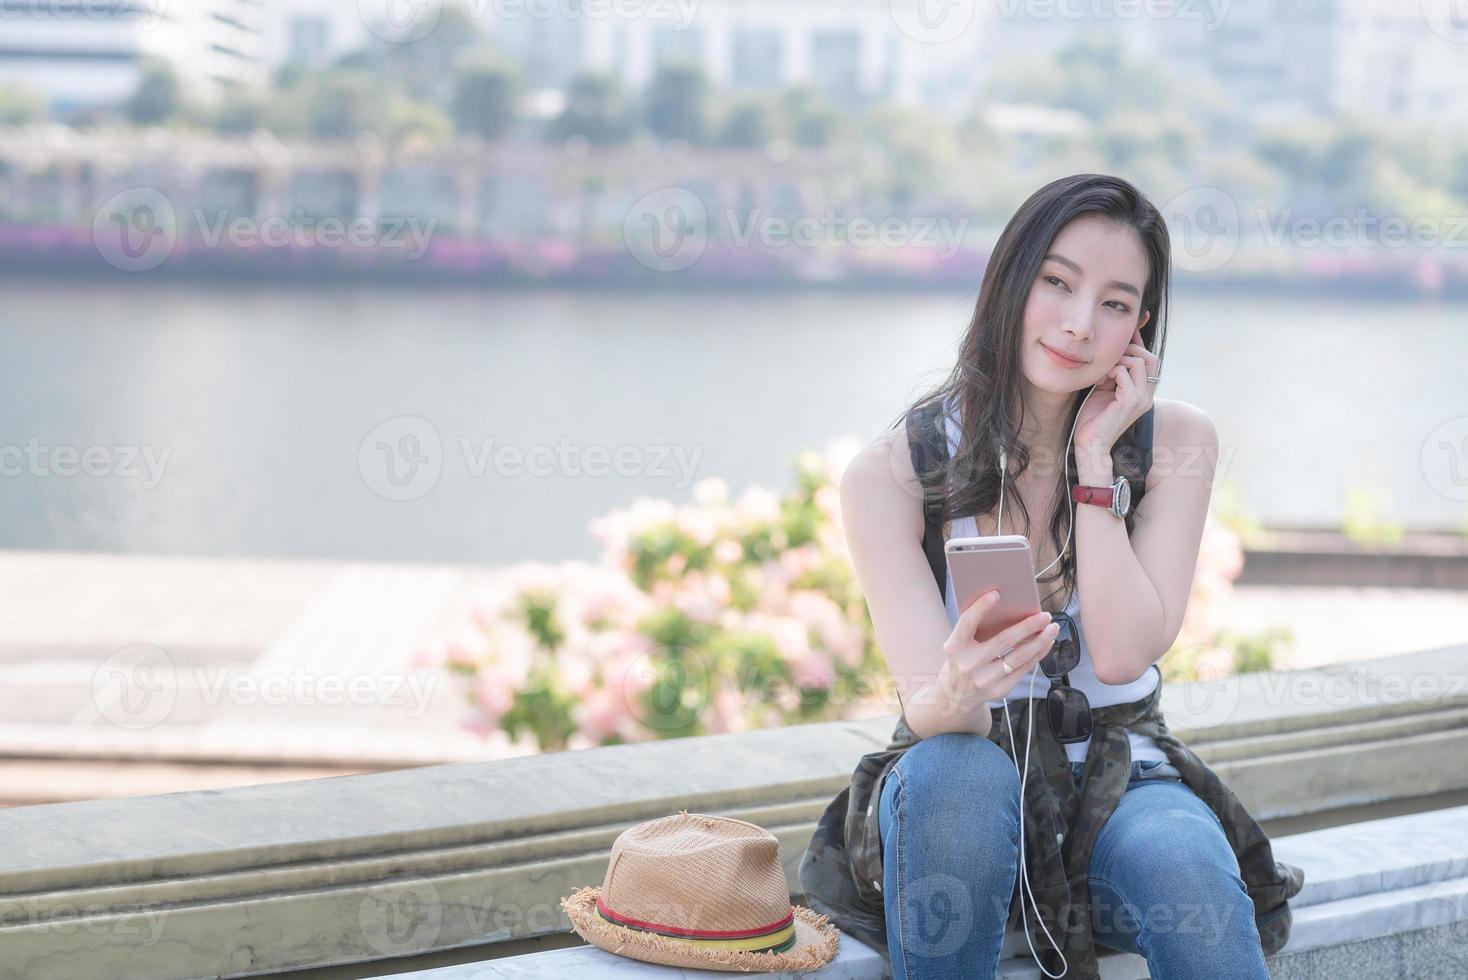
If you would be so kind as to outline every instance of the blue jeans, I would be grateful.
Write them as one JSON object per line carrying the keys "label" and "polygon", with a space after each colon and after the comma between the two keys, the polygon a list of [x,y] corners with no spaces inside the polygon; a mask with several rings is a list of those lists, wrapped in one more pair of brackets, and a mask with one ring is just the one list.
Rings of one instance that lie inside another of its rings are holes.
{"label": "blue jeans", "polygon": [[[882,889],[893,979],[994,977],[1011,903],[1019,898],[1020,782],[1014,763],[995,742],[974,734],[947,733],[920,740],[903,754],[883,782],[878,814],[884,861]],[[1265,980],[1269,978],[1249,896],[1232,849],[1214,812],[1181,781],[1181,774],[1167,762],[1133,761],[1127,791],[1097,836],[1089,864],[1093,935],[1097,944],[1146,957],[1152,980]],[[1082,763],[1072,763],[1072,774],[1079,786]]]}

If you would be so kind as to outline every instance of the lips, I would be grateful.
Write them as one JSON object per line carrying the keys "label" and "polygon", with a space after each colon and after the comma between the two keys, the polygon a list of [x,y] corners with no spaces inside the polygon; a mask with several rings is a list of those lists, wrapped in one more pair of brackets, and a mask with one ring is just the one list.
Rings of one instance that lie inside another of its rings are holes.
{"label": "lips", "polygon": [[1040,344],[1048,351],[1072,364],[1078,366],[1087,362],[1082,359],[1076,358],[1062,351],[1053,348],[1041,341]]}

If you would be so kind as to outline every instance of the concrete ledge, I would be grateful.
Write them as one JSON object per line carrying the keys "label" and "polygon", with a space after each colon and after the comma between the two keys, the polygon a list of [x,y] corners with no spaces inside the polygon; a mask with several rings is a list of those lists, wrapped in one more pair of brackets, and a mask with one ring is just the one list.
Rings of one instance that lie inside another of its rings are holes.
{"label": "concrete ledge", "polygon": [[769,972],[753,973],[682,969],[633,961],[592,945],[588,945],[409,973],[378,975],[396,980],[507,980],[511,978],[604,978],[635,977],[641,980],[702,980],[706,978],[747,978],[754,976],[776,980],[796,980],[817,975],[824,980],[877,980],[890,976],[885,960],[872,948],[842,933],[838,955],[832,963],[818,972]]}
{"label": "concrete ledge", "polygon": [[[779,838],[788,881],[798,888],[796,866],[822,807],[845,785],[859,756],[887,744],[894,718],[890,717],[233,789],[0,809],[0,946],[6,953],[0,976],[242,976],[303,967],[351,963],[567,932],[558,898],[603,876],[612,840],[631,823],[684,809],[733,815],[764,826]],[[1218,767],[1256,816],[1326,811],[1356,802],[1467,788],[1468,691],[1462,647],[1307,671],[1247,675],[1211,685],[1168,685],[1163,700],[1171,729]]]}
{"label": "concrete ledge", "polygon": [[[1399,973],[1389,950],[1420,946],[1423,956],[1468,956],[1462,947],[1455,953],[1437,948],[1441,937],[1468,933],[1468,806],[1331,828],[1280,838],[1274,842],[1276,857],[1307,869],[1307,882],[1291,904],[1295,918],[1289,944],[1268,961],[1273,976],[1334,980],[1343,973],[1326,967],[1335,951],[1352,946],[1360,956],[1381,961],[1385,972],[1350,971],[1352,978],[1422,976],[1417,972]],[[635,963],[590,945],[440,969],[387,975],[400,980],[481,980],[570,976],[687,977],[706,973]],[[878,979],[889,975],[882,957],[868,946],[843,933],[839,957],[820,977]],[[1040,980],[1044,975],[1029,957],[1021,935],[1008,933],[996,976],[1005,980]],[[1104,980],[1128,980],[1149,976],[1145,958],[1103,949],[1099,960]],[[799,974],[779,973],[768,976],[794,978]],[[748,976],[735,973],[717,973],[713,976]],[[1455,971],[1436,975],[1463,976]]]}

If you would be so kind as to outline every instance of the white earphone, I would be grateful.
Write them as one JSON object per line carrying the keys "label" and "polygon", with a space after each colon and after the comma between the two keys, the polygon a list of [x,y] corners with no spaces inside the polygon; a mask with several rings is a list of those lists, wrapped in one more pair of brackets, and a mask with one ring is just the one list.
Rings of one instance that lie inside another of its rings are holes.
{"label": "white earphone", "polygon": [[[1033,730],[1034,710],[1033,704],[1028,714],[1028,725],[1024,764],[1014,760],[1021,779],[1019,863],[1020,867],[1020,896],[1022,919],[1026,940],[1033,958],[1046,977],[1056,978],[1064,976],[1068,969],[1064,955],[1045,925],[1027,878],[1024,841],[1024,795]],[[1063,966],[1060,974],[1050,974],[1041,962],[1030,939],[1024,901],[1027,891],[1029,895],[1030,907],[1034,909],[1041,927],[1052,946],[1061,957]],[[1002,516],[1005,485],[1007,481],[1007,451],[1001,446],[999,464],[1001,488],[996,527],[996,533],[1002,534]],[[1067,538],[1055,560],[1036,576],[1037,581],[1053,564],[1065,555],[1072,537],[1074,521],[1074,502],[1067,491],[1068,517]],[[1068,457],[1081,410],[1095,389],[1093,385],[1077,409],[1063,457],[1065,472],[1065,487],[1069,488]],[[1006,697],[1002,703],[1011,746],[1015,744]],[[1037,659],[1031,667],[1031,677],[1040,664]]]}

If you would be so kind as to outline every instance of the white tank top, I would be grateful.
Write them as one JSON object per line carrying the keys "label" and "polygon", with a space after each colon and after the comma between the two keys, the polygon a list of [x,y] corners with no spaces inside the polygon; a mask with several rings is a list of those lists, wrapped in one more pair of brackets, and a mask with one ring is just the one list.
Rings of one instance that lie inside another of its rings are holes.
{"label": "white tank top", "polygon": [[[1160,682],[1160,670],[1149,669],[1139,678],[1127,684],[1105,684],[1098,679],[1086,644],[1077,588],[1064,609],[1076,625],[1080,650],[1080,662],[1069,673],[1070,684],[1084,693],[1094,708],[1137,700],[1151,693]],[[999,708],[1007,701],[1046,697],[1051,682],[1034,663],[1004,699],[987,702],[991,708]],[[1167,760],[1166,755],[1151,737],[1128,731],[1132,760]],[[979,537],[975,517],[954,518],[951,537]],[[1066,744],[1064,748],[1070,762],[1084,761],[1090,742],[1089,738],[1084,741]],[[951,577],[946,584],[945,603],[951,623],[956,624],[959,615]],[[956,451],[959,434],[957,420],[950,414],[946,419],[950,454]],[[1043,712],[1035,718],[1036,725],[1049,724]],[[1015,739],[1022,739],[1022,732],[1015,731]]]}

